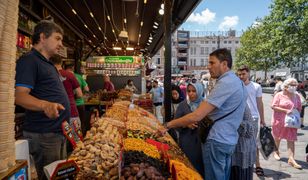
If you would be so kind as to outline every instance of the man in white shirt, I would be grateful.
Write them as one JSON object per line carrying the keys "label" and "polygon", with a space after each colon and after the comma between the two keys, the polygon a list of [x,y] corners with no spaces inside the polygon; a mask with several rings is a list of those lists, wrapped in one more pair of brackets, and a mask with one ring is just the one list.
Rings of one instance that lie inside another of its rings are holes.
{"label": "man in white shirt", "polygon": [[[264,116],[264,110],[262,98],[262,90],[261,86],[257,83],[250,81],[250,70],[248,66],[244,65],[238,69],[237,73],[240,79],[244,82],[247,92],[248,92],[247,103],[251,111],[251,114],[254,120],[258,121],[258,130],[257,141],[259,141],[259,131],[260,127],[259,124],[263,126],[265,125]],[[257,148],[256,163],[256,174],[259,176],[263,176],[264,174],[263,170],[260,165],[259,155],[259,151]]]}

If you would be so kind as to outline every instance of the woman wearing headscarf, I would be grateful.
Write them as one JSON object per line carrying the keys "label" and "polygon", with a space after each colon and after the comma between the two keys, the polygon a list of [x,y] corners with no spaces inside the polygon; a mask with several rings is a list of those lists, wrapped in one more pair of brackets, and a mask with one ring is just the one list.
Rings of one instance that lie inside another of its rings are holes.
{"label": "woman wearing headscarf", "polygon": [[[177,108],[179,105],[184,99],[184,97],[179,86],[175,85],[172,85],[172,94],[171,111],[171,120],[174,119]],[[177,129],[170,129],[168,132],[174,140],[178,143],[179,137],[179,133]],[[163,108],[163,113],[161,114],[164,114],[164,110]]]}
{"label": "woman wearing headscarf", "polygon": [[184,99],[184,97],[179,86],[175,85],[172,85],[172,102],[171,106],[172,104],[171,111],[171,119],[174,119],[175,113],[178,106]]}
{"label": "woman wearing headscarf", "polygon": [[[202,159],[201,141],[198,135],[196,125],[180,128],[178,129],[179,133],[179,145],[194,167],[203,177],[204,175],[204,167]],[[179,118],[196,110],[200,104],[204,99],[203,97],[204,89],[202,84],[198,82],[194,83],[192,83],[188,84],[187,89],[187,98],[179,104],[175,114],[175,118]]]}

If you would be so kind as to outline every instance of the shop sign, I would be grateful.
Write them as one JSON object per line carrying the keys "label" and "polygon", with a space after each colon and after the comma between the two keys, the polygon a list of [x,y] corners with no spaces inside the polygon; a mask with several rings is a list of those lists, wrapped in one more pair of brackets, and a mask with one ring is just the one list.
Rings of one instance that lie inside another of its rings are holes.
{"label": "shop sign", "polygon": [[[56,166],[54,168],[53,172],[50,177],[51,180],[62,179],[74,179],[74,177],[78,174],[79,170],[79,169],[75,161],[73,160],[69,160],[67,161],[63,161],[59,163],[55,162],[54,162]],[[45,167],[45,174],[46,172],[46,165]],[[47,175],[49,178],[49,173]],[[51,165],[50,169],[52,167]],[[49,164],[48,166],[50,166]]]}
{"label": "shop sign", "polygon": [[134,57],[132,56],[106,56],[105,59],[105,63],[134,63]]}

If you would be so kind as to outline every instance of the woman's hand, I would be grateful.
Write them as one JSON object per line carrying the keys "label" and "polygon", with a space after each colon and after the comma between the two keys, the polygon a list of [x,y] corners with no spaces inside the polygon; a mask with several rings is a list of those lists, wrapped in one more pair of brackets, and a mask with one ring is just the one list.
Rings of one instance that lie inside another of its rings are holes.
{"label": "woman's hand", "polygon": [[291,114],[292,112],[292,110],[286,109],[285,113],[286,111],[286,114]]}
{"label": "woman's hand", "polygon": [[167,135],[165,134],[167,133],[169,129],[167,125],[169,123],[165,123],[163,127],[159,128],[156,133],[156,135],[160,137],[161,136]]}

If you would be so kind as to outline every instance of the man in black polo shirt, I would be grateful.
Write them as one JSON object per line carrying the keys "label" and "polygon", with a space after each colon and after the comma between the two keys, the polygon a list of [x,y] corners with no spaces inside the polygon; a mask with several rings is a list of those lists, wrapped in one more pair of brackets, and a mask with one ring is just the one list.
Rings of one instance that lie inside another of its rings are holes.
{"label": "man in black polo shirt", "polygon": [[66,139],[62,132],[62,122],[69,119],[70,115],[70,109],[68,97],[61,81],[57,70],[49,60],[52,55],[57,54],[62,45],[63,32],[62,28],[53,22],[43,20],[36,25],[32,39],[33,43],[33,48],[30,52],[23,56],[17,61],[16,72],[16,82],[15,103],[25,108],[26,110],[26,116],[23,128],[24,130],[23,134],[29,143],[29,150],[34,160],[37,173],[39,179],[46,179],[43,169],[44,166],[54,161],[65,158],[66,152],[65,145]]}

